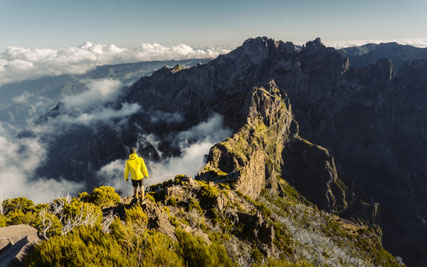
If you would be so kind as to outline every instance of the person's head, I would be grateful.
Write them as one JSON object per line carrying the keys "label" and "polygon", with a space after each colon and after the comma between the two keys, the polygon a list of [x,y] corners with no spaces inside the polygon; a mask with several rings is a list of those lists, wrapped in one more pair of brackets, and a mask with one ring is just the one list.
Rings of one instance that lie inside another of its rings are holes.
{"label": "person's head", "polygon": [[135,147],[131,147],[130,152],[132,154],[136,153],[137,151]]}

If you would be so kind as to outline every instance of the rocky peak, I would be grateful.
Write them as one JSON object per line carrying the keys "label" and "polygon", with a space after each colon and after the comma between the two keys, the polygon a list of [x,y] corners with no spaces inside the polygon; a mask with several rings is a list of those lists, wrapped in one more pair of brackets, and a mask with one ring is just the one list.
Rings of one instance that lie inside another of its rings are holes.
{"label": "rocky peak", "polygon": [[175,73],[180,71],[184,69],[184,66],[183,66],[179,64],[176,65],[172,68],[169,70],[173,73]]}
{"label": "rocky peak", "polygon": [[279,50],[284,51],[290,51],[294,49],[293,45],[288,44],[284,44],[284,43],[280,41],[276,41],[273,39],[265,37],[258,37],[256,38],[251,38],[245,41],[242,46],[237,49],[230,54],[238,56],[244,56],[242,57],[248,56],[254,64],[258,64],[269,57],[269,56],[278,52]]}
{"label": "rocky peak", "polygon": [[154,72],[153,71],[152,77],[158,78],[161,77],[165,77],[168,75],[176,73],[184,69],[184,66],[179,64],[178,64],[173,67],[164,66],[158,70]]}
{"label": "rocky peak", "polygon": [[210,151],[207,164],[203,170],[199,172],[197,179],[204,180],[211,180],[216,182],[235,181],[236,189],[247,195],[254,198],[258,197],[262,189],[267,186],[275,187],[275,179],[281,164],[280,153],[284,142],[294,134],[296,134],[296,129],[292,114],[290,103],[285,93],[279,89],[273,80],[265,84],[253,87],[248,93],[245,101],[244,108],[246,115],[246,123],[232,137],[221,143],[215,145]]}
{"label": "rocky peak", "polygon": [[310,50],[326,48],[326,46],[322,43],[320,38],[318,36],[316,39],[312,41],[308,41],[305,45],[305,49],[309,49]]}

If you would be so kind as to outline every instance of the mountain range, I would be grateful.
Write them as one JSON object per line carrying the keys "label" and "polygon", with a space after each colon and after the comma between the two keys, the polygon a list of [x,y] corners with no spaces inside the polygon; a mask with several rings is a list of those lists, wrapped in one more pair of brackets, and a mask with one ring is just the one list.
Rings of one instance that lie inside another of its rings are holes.
{"label": "mountain range", "polygon": [[[384,247],[394,255],[401,256],[409,266],[423,266],[427,261],[423,248],[427,241],[427,138],[427,59],[425,50],[392,43],[349,48],[339,50],[324,46],[319,38],[300,46],[263,37],[247,40],[230,53],[189,68],[178,65],[172,68],[164,67],[122,89],[120,95],[104,104],[109,111],[120,112],[132,105],[142,107],[123,118],[113,117],[107,122],[99,121],[94,125],[76,124],[55,135],[40,137],[49,147],[46,161],[37,171],[37,177],[61,177],[85,184],[89,190],[102,184],[102,180],[94,178],[102,167],[128,156],[128,148],[136,145],[141,155],[151,164],[182,156],[184,148],[198,143],[201,135],[185,135],[217,115],[224,121],[213,132],[228,129],[234,134],[212,147],[206,158],[206,166],[197,174],[197,179],[232,184],[234,188],[256,200],[264,188],[281,196],[286,195],[282,180],[286,181],[308,200],[323,210],[372,227],[381,235]],[[60,103],[36,123],[41,126],[69,114],[66,104]],[[36,135],[29,129],[21,133],[21,137]]]}

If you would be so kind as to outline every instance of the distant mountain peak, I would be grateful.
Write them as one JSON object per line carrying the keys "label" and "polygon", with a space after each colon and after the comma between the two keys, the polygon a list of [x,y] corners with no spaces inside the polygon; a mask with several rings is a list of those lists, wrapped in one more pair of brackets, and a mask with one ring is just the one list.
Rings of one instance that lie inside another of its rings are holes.
{"label": "distant mountain peak", "polygon": [[308,41],[305,45],[305,49],[319,49],[327,47],[321,42],[321,38],[317,37],[316,39],[312,41]]}

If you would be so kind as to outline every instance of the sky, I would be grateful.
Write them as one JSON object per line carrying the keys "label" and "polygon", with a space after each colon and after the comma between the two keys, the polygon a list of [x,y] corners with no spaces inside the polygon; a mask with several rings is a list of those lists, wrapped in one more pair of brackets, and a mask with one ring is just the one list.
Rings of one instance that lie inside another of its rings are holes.
{"label": "sky", "polygon": [[234,47],[250,37],[265,36],[285,41],[300,43],[319,37],[326,41],[359,40],[390,40],[427,38],[427,17],[424,13],[427,9],[427,0],[360,0],[356,1],[342,0],[302,0],[298,1],[278,0],[226,0],[207,1],[181,0],[158,0],[154,1],[132,0],[0,0],[0,52],[9,46],[31,48],[56,48],[79,45],[87,41],[105,44],[113,44],[123,47],[134,47],[141,43],[157,43],[167,46],[185,44],[194,47],[219,46],[224,47]]}

